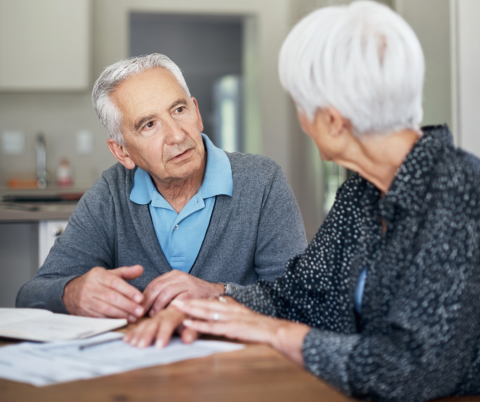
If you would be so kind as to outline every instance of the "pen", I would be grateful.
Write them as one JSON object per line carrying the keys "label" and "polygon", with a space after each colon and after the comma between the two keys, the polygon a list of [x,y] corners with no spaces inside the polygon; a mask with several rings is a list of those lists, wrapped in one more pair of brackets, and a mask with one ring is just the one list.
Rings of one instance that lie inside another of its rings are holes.
{"label": "pen", "polygon": [[78,348],[80,351],[83,350],[96,346],[97,346],[109,343],[122,340],[122,338],[114,338],[116,339],[111,339],[107,340],[94,342],[89,344],[79,346],[79,348]]}

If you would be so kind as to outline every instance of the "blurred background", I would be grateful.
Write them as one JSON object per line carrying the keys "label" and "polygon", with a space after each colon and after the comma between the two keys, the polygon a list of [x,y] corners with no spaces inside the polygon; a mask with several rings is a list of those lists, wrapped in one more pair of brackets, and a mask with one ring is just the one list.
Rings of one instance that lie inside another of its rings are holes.
{"label": "blurred background", "polygon": [[[274,159],[281,165],[293,188],[303,215],[308,239],[312,238],[332,204],[336,190],[349,174],[332,163],[321,162],[314,144],[300,131],[293,106],[279,84],[277,69],[278,53],[282,42],[293,25],[310,11],[323,6],[349,4],[349,0],[185,0],[181,2],[161,0],[0,0],[0,195],[11,201],[9,208],[0,209],[0,281],[6,288],[0,291],[0,306],[10,305],[18,287],[37,270],[55,238],[60,235],[71,211],[59,195],[70,197],[70,207],[74,206],[75,198],[91,186],[104,170],[116,162],[106,146],[107,133],[101,126],[91,105],[91,91],[94,82],[105,67],[127,57],[157,52],[166,54],[182,69],[192,94],[198,101],[205,125],[204,131],[217,145],[225,150],[264,154]],[[480,156],[480,144],[474,124],[480,102],[480,0],[383,0],[380,2],[399,12],[417,33],[425,54],[427,65],[424,98],[424,125],[447,123],[451,128],[457,145]],[[18,205],[18,196],[33,197],[30,203]],[[35,197],[44,203],[32,205]]]}

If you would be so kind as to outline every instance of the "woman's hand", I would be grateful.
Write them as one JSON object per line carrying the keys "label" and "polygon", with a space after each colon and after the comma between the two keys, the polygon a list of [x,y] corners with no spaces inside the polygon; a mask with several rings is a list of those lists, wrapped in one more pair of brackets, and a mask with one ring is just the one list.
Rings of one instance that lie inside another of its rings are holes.
{"label": "woman's hand", "polygon": [[224,302],[217,300],[208,300],[200,299],[183,301],[177,300],[172,301],[171,305],[177,308],[194,319],[187,319],[183,321],[184,326],[195,331],[217,335],[240,340],[267,343],[297,363],[303,365],[302,345],[304,338],[311,328],[306,325],[269,317],[255,312],[229,297],[224,297]]}
{"label": "woman's hand", "polygon": [[179,333],[183,342],[188,344],[197,339],[198,333],[191,329],[184,327],[183,322],[186,317],[184,313],[173,307],[168,307],[160,312],[152,318],[143,321],[125,335],[124,341],[133,345],[141,348],[150,346],[155,341],[155,348],[162,348],[168,344],[175,330]]}

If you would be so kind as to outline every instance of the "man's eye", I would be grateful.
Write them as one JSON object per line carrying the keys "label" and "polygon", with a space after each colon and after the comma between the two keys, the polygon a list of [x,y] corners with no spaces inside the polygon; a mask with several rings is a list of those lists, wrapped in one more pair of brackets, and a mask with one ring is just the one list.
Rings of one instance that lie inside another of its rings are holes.
{"label": "man's eye", "polygon": [[183,106],[181,107],[180,107],[175,110],[177,114],[178,113],[182,113],[185,109],[185,107]]}
{"label": "man's eye", "polygon": [[151,121],[152,122],[148,122],[143,128],[145,131],[145,129],[148,130],[154,127],[155,126],[155,122]]}

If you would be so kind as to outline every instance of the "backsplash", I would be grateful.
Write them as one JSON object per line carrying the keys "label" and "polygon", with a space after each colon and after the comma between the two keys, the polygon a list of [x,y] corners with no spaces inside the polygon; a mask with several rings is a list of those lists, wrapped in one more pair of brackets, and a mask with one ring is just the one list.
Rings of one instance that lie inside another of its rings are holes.
{"label": "backsplash", "polygon": [[[75,187],[90,187],[102,172],[117,161],[111,154],[106,144],[107,134],[99,122],[91,104],[91,91],[78,93],[0,93],[0,137],[5,130],[22,131],[25,135],[25,149],[22,155],[5,155],[0,146],[0,187],[6,186],[7,180],[12,178],[25,179],[34,179],[36,172],[36,161],[35,140],[37,133],[41,130],[45,137],[47,149],[47,170],[50,175],[50,183],[55,182],[57,169],[62,158],[67,157],[71,165]],[[93,134],[93,153],[86,155],[80,155],[77,149],[77,133],[85,129]]]}

